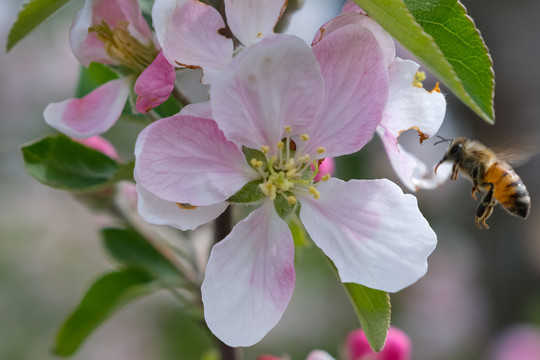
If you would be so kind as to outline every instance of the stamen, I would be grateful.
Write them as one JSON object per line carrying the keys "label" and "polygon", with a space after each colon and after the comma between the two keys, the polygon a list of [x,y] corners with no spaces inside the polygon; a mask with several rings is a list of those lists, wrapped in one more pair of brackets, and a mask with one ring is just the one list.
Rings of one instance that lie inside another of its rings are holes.
{"label": "stamen", "polygon": [[291,205],[292,205],[296,204],[297,200],[296,197],[291,195],[292,196],[288,196],[287,199],[288,203]]}
{"label": "stamen", "polygon": [[329,180],[331,176],[330,174],[325,174],[325,175],[321,177],[321,181],[323,181],[324,182]]}
{"label": "stamen", "polygon": [[264,153],[262,154],[267,154],[269,152],[270,148],[269,146],[263,145],[262,147],[261,145],[261,151]]}
{"label": "stamen", "polygon": [[320,192],[314,187],[316,186],[310,186],[308,190],[310,194],[312,194],[315,199],[319,199],[320,197]]}
{"label": "stamen", "polygon": [[325,152],[325,148],[323,147],[318,147],[317,152],[319,154],[321,154]]}
{"label": "stamen", "polygon": [[255,159],[257,158],[252,158],[250,162],[253,167],[258,168],[259,168],[263,166],[263,162],[259,160]]}
{"label": "stamen", "polygon": [[309,140],[309,135],[307,134],[301,134],[300,137],[301,140],[305,141]]}
{"label": "stamen", "polygon": [[290,125],[286,125],[285,127],[285,131],[290,134],[292,131],[292,127]]}
{"label": "stamen", "polygon": [[423,88],[422,80],[423,82],[426,78],[426,75],[424,71],[417,71],[417,73],[416,73],[412,83],[412,86],[420,88]]}

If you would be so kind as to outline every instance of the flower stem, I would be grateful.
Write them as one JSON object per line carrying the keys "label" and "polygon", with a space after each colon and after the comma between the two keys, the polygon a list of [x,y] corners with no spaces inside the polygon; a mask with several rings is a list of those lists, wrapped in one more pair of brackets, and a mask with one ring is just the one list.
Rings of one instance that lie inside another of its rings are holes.
{"label": "flower stem", "polygon": [[241,359],[240,348],[233,348],[227,345],[220,340],[218,339],[219,350],[221,355],[221,360],[239,360]]}

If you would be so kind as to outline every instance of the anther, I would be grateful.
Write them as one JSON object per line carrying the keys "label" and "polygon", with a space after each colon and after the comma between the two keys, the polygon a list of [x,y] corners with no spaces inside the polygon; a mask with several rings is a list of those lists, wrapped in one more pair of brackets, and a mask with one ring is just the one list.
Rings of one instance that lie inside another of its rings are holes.
{"label": "anther", "polygon": [[315,199],[319,199],[320,197],[320,193],[314,186],[310,186],[308,189],[309,193],[313,195]]}
{"label": "anther", "polygon": [[328,181],[330,179],[331,175],[329,174],[325,174],[325,175],[321,177],[321,181]]}
{"label": "anther", "polygon": [[284,146],[283,141],[282,143],[281,141],[277,143],[277,148],[280,150],[282,150]]}
{"label": "anther", "polygon": [[253,167],[258,168],[263,166],[263,162],[262,161],[255,159],[257,158],[252,158],[250,162]]}
{"label": "anther", "polygon": [[317,152],[319,154],[321,154],[325,152],[325,148],[323,147],[318,147]]}
{"label": "anther", "polygon": [[287,125],[285,126],[285,130],[287,133],[291,133],[292,131],[292,127],[289,125]]}
{"label": "anther", "polygon": [[309,140],[309,135],[307,134],[301,134],[300,137],[301,140],[305,141]]}
{"label": "anther", "polygon": [[292,205],[296,204],[297,200],[296,197],[291,195],[292,196],[288,196],[287,199],[288,203],[291,205]]}
{"label": "anther", "polygon": [[261,145],[261,151],[264,153],[262,154],[267,154],[269,152],[270,148],[269,146],[263,145],[262,147]]}

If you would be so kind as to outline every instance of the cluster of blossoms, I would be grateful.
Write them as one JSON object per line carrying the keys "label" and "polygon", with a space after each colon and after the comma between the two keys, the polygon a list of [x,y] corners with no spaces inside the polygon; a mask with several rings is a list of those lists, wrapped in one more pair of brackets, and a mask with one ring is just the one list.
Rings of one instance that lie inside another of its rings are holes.
{"label": "cluster of blossoms", "polygon": [[72,48],[83,66],[93,61],[111,65],[122,75],[84,97],[49,105],[44,114],[47,123],[75,138],[85,138],[107,131],[119,117],[133,87],[137,98],[136,110],[144,113],[167,99],[175,85],[175,67],[203,69],[202,82],[209,85],[210,101],[186,106],[176,115],[155,121],[140,133],[135,146],[135,170],[140,214],[150,223],[190,230],[216,218],[231,204],[240,203],[258,206],[211,250],[201,291],[206,322],[213,333],[229,346],[252,346],[277,324],[292,296],[295,280],[293,239],[286,220],[297,215],[313,241],[334,263],[343,282],[351,282],[393,293],[417,281],[427,270],[427,258],[436,245],[436,235],[418,209],[416,199],[387,179],[343,181],[320,173],[323,160],[359,151],[375,134],[379,134],[395,170],[406,186],[413,189],[423,183],[427,168],[398,145],[399,133],[412,127],[425,137],[436,134],[446,111],[444,98],[438,91],[426,92],[418,80],[418,63],[397,58],[392,38],[352,2],[346,3],[342,14],[322,26],[310,46],[295,36],[273,33],[273,28],[284,10],[285,2],[273,0],[224,0],[227,25],[240,45],[225,35],[225,22],[217,10],[196,0],[155,0],[152,12],[155,42],[135,0],[86,0],[85,7],[77,14],[71,33]]}

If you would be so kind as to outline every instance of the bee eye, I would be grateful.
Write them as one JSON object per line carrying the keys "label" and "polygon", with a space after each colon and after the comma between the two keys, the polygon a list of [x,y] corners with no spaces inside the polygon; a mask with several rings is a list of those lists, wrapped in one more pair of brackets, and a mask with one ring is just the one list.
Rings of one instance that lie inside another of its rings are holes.
{"label": "bee eye", "polygon": [[450,148],[449,153],[451,155],[456,155],[460,152],[462,148],[462,144],[460,143],[455,145]]}

